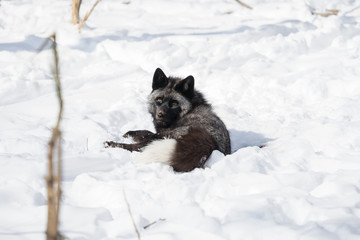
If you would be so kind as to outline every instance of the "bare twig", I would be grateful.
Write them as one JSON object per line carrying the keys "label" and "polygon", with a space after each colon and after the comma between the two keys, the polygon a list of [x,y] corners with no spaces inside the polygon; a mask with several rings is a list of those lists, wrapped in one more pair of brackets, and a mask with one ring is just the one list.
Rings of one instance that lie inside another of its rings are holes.
{"label": "bare twig", "polygon": [[254,9],[252,7],[246,4],[239,0],[236,0],[238,3],[245,7],[249,9]]}
{"label": "bare twig", "polygon": [[72,3],[72,23],[74,24],[78,24],[79,22],[79,13],[80,7],[82,0],[73,0]]}
{"label": "bare twig", "polygon": [[80,23],[78,27],[78,28],[79,31],[80,33],[82,28],[85,23],[85,22],[88,18],[96,6],[101,0],[97,0],[94,4],[93,6],[87,14],[86,14],[84,18]]}
{"label": "bare twig", "polygon": [[[59,213],[60,206],[61,188],[61,139],[60,122],[62,117],[63,107],[63,103],[61,91],[61,87],[59,70],[58,57],[56,42],[56,35],[54,34],[48,38],[53,40],[54,67],[54,71],[53,73],[56,85],[56,90],[59,102],[59,112],[57,121],[56,125],[53,129],[51,138],[49,142],[48,159],[48,175],[46,178],[47,187],[48,209],[47,232],[46,230],[47,240],[56,240],[60,239],[60,234],[58,233]],[[54,161],[53,157],[56,146],[57,146],[57,174],[54,173]]]}
{"label": "bare twig", "polygon": [[129,203],[126,196],[125,190],[123,188],[123,191],[124,199],[127,205],[128,211],[130,216],[135,230],[138,238],[138,240],[141,240],[140,235],[140,234],[137,227],[132,214]]}
{"label": "bare twig", "polygon": [[143,227],[145,229],[146,229],[160,221],[165,221],[166,219],[161,218],[159,219],[158,220],[151,223]]}
{"label": "bare twig", "polygon": [[41,52],[43,50],[44,50],[48,43],[51,42],[52,44],[53,40],[50,38],[53,36],[49,36],[51,37],[46,38],[44,42],[42,44],[37,50],[36,52],[37,54]]}
{"label": "bare twig", "polygon": [[324,12],[320,12],[312,11],[312,14],[315,15],[321,16],[324,17],[328,17],[333,15],[337,15],[339,12],[339,10],[334,9],[332,10],[327,10]]}

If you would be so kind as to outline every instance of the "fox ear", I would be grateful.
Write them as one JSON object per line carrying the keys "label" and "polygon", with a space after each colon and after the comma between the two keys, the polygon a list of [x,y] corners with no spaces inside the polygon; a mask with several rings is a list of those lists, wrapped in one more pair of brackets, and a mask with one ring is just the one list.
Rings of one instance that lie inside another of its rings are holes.
{"label": "fox ear", "polygon": [[191,76],[189,76],[181,81],[176,85],[175,90],[181,93],[185,96],[190,97],[193,95],[194,89],[194,77],[190,75]]}
{"label": "fox ear", "polygon": [[152,89],[155,90],[160,88],[164,88],[168,83],[168,79],[164,73],[160,68],[157,68],[154,74],[153,78]]}

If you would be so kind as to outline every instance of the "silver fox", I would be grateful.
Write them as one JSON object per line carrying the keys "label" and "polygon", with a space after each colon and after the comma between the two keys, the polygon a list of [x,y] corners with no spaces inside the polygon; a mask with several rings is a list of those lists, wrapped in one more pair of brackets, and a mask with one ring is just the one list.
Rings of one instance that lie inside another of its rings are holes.
{"label": "silver fox", "polygon": [[182,172],[187,172],[199,167],[203,167],[213,150],[218,150],[226,155],[231,153],[231,147],[229,134],[225,125],[217,115],[213,111],[211,105],[207,103],[202,94],[194,88],[194,76],[189,76],[184,79],[172,77],[167,77],[161,69],[157,68],[153,76],[152,91],[148,98],[148,109],[153,118],[156,134],[146,130],[129,131],[123,137],[131,137],[135,143],[131,144],[119,143],[111,141],[104,142],[105,147],[119,147],[131,151],[138,151],[143,152],[137,160],[141,162],[161,162],[171,165],[175,171]]}

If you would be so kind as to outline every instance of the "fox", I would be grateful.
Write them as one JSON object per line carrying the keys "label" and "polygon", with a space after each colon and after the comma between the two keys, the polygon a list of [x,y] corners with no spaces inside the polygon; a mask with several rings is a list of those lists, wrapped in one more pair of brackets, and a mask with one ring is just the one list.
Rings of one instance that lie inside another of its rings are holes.
{"label": "fox", "polygon": [[226,155],[231,154],[231,145],[229,133],[224,123],[214,112],[212,107],[203,96],[203,94],[194,88],[194,77],[191,75],[185,78],[174,77],[170,76],[168,78],[161,69],[157,68],[153,76],[152,89],[147,101],[148,112],[151,114],[156,133],[146,130],[137,130],[129,131],[122,136],[125,138],[130,138],[135,142],[130,144],[111,141],[104,142],[105,147],[122,148],[132,152],[135,151],[142,152],[135,161],[144,163],[155,162],[159,162],[170,165],[176,172],[189,172],[196,168],[203,168],[206,162],[215,149]]}

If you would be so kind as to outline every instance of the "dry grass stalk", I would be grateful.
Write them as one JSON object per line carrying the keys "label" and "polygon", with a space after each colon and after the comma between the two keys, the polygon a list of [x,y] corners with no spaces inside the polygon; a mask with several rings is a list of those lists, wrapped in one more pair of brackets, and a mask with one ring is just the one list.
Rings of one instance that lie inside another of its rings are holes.
{"label": "dry grass stalk", "polygon": [[72,3],[72,23],[74,24],[78,24],[79,22],[79,13],[80,7],[82,0],[73,0]]}
{"label": "dry grass stalk", "polygon": [[134,220],[130,207],[129,203],[126,196],[124,189],[123,191],[124,199],[127,205],[128,211],[132,221],[134,228],[138,238],[138,240],[141,240],[139,231]]}
{"label": "dry grass stalk", "polygon": [[252,7],[246,4],[239,0],[236,0],[238,3],[245,7],[249,9],[254,9]]}
{"label": "dry grass stalk", "polygon": [[[59,102],[59,112],[57,121],[56,125],[53,129],[51,138],[49,142],[48,159],[48,176],[46,177],[47,189],[48,209],[47,230],[46,232],[47,240],[57,240],[61,238],[60,234],[58,232],[59,216],[61,189],[61,139],[60,122],[62,117],[63,107],[63,103],[61,91],[61,87],[59,71],[58,56],[56,42],[56,35],[54,34],[48,38],[50,38],[53,40],[53,44],[54,64],[54,72],[53,72],[56,85],[56,89],[57,95]],[[56,150],[57,152],[57,173],[55,173],[54,168],[55,162],[53,157]]]}
{"label": "dry grass stalk", "polygon": [[317,12],[313,11],[312,14],[315,15],[321,16],[324,17],[328,17],[333,15],[337,15],[339,12],[339,10],[334,9],[332,10],[327,10],[324,12]]}
{"label": "dry grass stalk", "polygon": [[84,18],[80,23],[78,27],[78,28],[79,31],[80,33],[82,28],[85,23],[85,22],[88,18],[96,6],[101,0],[97,0],[94,4],[93,6],[87,14],[86,14]]}

